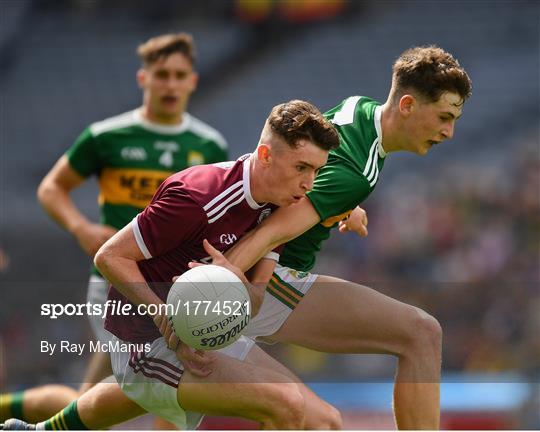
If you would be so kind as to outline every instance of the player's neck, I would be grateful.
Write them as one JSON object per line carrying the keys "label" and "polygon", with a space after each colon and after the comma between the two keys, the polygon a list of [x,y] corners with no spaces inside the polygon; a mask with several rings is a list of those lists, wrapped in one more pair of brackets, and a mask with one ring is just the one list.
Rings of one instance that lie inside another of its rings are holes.
{"label": "player's neck", "polygon": [[399,121],[399,114],[388,100],[382,107],[381,121],[382,139],[382,146],[385,152],[389,153],[402,150],[401,142],[399,128],[400,130]]}

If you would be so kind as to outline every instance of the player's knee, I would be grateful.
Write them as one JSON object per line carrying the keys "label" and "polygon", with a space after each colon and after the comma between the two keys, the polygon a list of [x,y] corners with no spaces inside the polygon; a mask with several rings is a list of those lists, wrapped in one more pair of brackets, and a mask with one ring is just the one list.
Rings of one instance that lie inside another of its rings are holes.
{"label": "player's knee", "polygon": [[299,429],[303,428],[305,417],[305,401],[297,385],[293,383],[288,384],[284,383],[280,383],[275,386],[271,400],[269,404],[269,414],[272,420],[272,424],[276,425],[279,429]]}
{"label": "player's knee", "polygon": [[409,328],[409,338],[410,342],[409,347],[415,350],[428,351],[434,353],[438,353],[441,351],[442,343],[442,329],[440,324],[435,318],[419,308],[414,307],[412,313],[412,322]]}
{"label": "player's knee", "polygon": [[54,399],[65,405],[67,405],[77,398],[78,394],[77,390],[73,389],[73,388],[62,385],[48,385],[47,390],[46,397],[49,399]]}
{"label": "player's knee", "polygon": [[340,430],[343,428],[343,424],[341,414],[335,407],[327,403],[326,405],[323,418],[322,423],[320,428],[327,430]]}
{"label": "player's knee", "polygon": [[78,393],[75,389],[62,385],[53,384],[29,390],[25,393],[25,406],[29,407],[33,409],[36,404],[38,408],[41,406],[47,406],[54,410],[58,411],[66,406],[78,397]]}

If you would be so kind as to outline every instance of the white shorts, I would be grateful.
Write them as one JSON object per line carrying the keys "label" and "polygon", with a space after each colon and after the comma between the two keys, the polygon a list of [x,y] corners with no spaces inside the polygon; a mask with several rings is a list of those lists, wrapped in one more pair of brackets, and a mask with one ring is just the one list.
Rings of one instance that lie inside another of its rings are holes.
{"label": "white shorts", "polygon": [[[148,344],[151,348],[145,352],[144,350],[128,352],[121,352],[117,350],[111,353],[111,360],[113,372],[118,383],[126,395],[147,411],[173,423],[181,430],[192,430],[196,428],[203,418],[203,414],[183,410],[178,403],[177,396],[177,389],[184,370],[182,363],[177,359],[175,353],[166,347],[165,340],[161,337]],[[254,340],[241,336],[238,341],[229,346],[217,351],[236,359],[244,360],[254,344]],[[113,335],[113,343],[126,344]]]}
{"label": "white shorts", "polygon": [[[106,303],[108,294],[109,282],[99,276],[92,274],[89,280],[87,292],[87,302],[91,304],[98,304],[103,305]],[[108,343],[111,339],[114,336],[104,328],[104,324],[105,318],[101,315],[89,315],[89,319],[95,338],[102,343]]]}
{"label": "white shorts", "polygon": [[253,338],[272,335],[280,328],[299,302],[311,287],[318,275],[307,272],[302,272],[277,264],[271,279],[266,289],[263,303],[259,312],[250,322],[243,335]]}

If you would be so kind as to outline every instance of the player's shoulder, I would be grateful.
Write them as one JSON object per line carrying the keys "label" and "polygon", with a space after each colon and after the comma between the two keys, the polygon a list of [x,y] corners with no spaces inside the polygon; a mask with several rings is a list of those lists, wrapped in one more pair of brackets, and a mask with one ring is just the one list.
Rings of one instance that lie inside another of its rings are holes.
{"label": "player's shoulder", "polygon": [[166,187],[171,188],[178,188],[189,194],[193,199],[203,207],[215,197],[224,194],[235,193],[242,188],[243,182],[244,162],[247,157],[242,157],[235,161],[230,161],[204,165],[199,165],[188,168],[172,175],[166,181]]}
{"label": "player's shoulder", "polygon": [[127,112],[107,118],[103,120],[92,123],[88,128],[92,136],[96,137],[105,133],[112,131],[126,128],[135,125],[140,124],[140,120],[136,114],[136,110],[132,110]]}
{"label": "player's shoulder", "polygon": [[190,114],[186,112],[184,115],[186,119],[188,130],[197,135],[201,137],[215,142],[218,146],[224,150],[228,150],[228,145],[225,139],[221,133],[211,126],[201,120]]}
{"label": "player's shoulder", "polygon": [[342,125],[352,124],[354,119],[359,116],[363,117],[367,119],[372,118],[376,107],[380,105],[380,103],[373,99],[365,96],[355,95],[346,98],[333,108],[327,111],[325,114],[335,124],[339,126]]}

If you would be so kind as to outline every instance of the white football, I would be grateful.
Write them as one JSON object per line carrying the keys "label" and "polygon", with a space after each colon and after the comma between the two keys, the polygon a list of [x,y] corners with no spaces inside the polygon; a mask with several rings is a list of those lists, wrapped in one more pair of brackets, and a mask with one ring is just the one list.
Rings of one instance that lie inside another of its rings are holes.
{"label": "white football", "polygon": [[168,294],[167,301],[168,305],[167,312],[175,332],[181,341],[194,348],[205,350],[215,350],[228,346],[238,339],[250,320],[250,301],[248,291],[240,279],[232,272],[224,267],[213,265],[205,265],[196,267],[182,274],[173,284]]}

